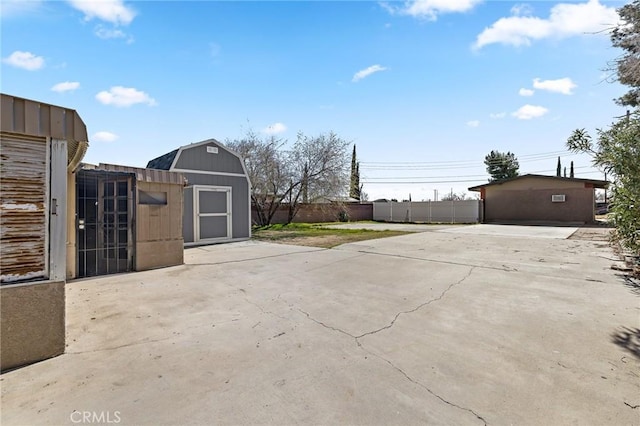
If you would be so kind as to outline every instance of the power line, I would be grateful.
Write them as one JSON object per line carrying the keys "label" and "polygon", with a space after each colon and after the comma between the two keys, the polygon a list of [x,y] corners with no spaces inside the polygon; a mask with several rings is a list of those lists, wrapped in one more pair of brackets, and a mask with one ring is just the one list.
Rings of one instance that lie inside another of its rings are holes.
{"label": "power line", "polygon": [[[369,162],[364,160],[360,162],[361,165],[382,166],[411,166],[434,165],[438,166],[447,164],[448,165],[478,164],[480,162],[476,159],[472,160],[464,160],[430,161],[423,162],[415,161],[402,161],[394,162],[382,161],[378,162],[374,161]],[[530,161],[536,161],[550,158],[558,156],[562,157],[578,155],[577,154],[565,150],[561,151],[555,151],[543,153],[522,155],[515,158],[516,160],[525,162]]]}
{"label": "power line", "polygon": [[[364,177],[363,181],[373,180],[392,179],[429,179],[452,178],[475,177],[480,178],[484,178],[489,175],[485,173],[486,174],[472,175],[463,175],[441,176],[400,176],[370,177]],[[542,173],[555,172],[557,169],[549,169],[547,170],[528,171],[525,173],[535,174]],[[592,168],[591,166],[578,166],[573,169],[579,169]]]}

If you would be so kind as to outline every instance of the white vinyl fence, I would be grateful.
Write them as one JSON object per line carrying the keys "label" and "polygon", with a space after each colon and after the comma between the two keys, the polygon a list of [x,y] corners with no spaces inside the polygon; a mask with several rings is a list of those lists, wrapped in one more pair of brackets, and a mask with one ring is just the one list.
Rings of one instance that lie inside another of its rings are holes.
{"label": "white vinyl fence", "polygon": [[446,223],[476,223],[481,222],[481,200],[463,200],[459,201],[395,202],[373,202],[373,220],[379,221],[398,222]]}

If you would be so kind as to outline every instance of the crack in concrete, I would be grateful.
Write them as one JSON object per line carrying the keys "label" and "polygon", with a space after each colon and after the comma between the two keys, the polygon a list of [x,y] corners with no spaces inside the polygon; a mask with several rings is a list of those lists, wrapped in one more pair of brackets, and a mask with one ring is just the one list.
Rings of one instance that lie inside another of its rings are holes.
{"label": "crack in concrete", "polygon": [[244,297],[244,300],[248,303],[256,307],[260,310],[261,313],[270,315],[284,320],[288,322],[289,318],[284,317],[275,313],[271,311],[266,311],[258,304],[254,302],[253,302],[246,297]]}
{"label": "crack in concrete", "polygon": [[472,266],[467,274],[462,278],[456,282],[449,285],[437,298],[431,299],[419,305],[413,309],[406,311],[402,311],[397,313],[392,321],[387,325],[378,329],[368,332],[367,332],[355,337],[356,340],[366,336],[371,335],[390,328],[394,325],[398,318],[403,314],[407,314],[415,312],[432,303],[440,300],[454,287],[462,283],[471,275],[473,271],[476,267]]}
{"label": "crack in concrete", "polygon": [[305,315],[310,320],[323,327],[343,334],[354,339],[356,339],[356,344],[357,342],[359,347],[360,345],[357,341],[357,337],[341,329],[334,327],[328,325],[322,322],[317,320],[310,315],[310,314],[303,310],[298,308],[298,311]]}
{"label": "crack in concrete", "polygon": [[381,331],[392,327],[401,314],[406,314],[415,312],[424,307],[436,301],[440,300],[454,287],[465,281],[472,273],[476,267],[472,266],[469,271],[464,277],[448,286],[437,298],[431,299],[421,304],[412,310],[399,312],[394,318],[389,325],[373,331],[357,336],[339,328],[328,325],[314,318],[307,312],[298,308],[298,311],[305,315],[311,321],[325,328],[345,335],[353,339],[359,348],[369,354],[385,362],[405,377],[409,381],[422,388],[434,397],[446,404],[474,415],[479,420],[483,422],[484,426],[487,426],[487,421],[472,409],[458,405],[444,398],[422,383],[409,376],[406,372],[389,360],[365,348],[359,339],[365,336],[377,333]]}
{"label": "crack in concrete", "polygon": [[257,257],[247,258],[217,262],[195,263],[185,263],[182,267],[205,266],[212,266],[228,264],[248,262],[258,260],[268,259],[280,257],[285,257],[293,255],[311,253],[329,250],[329,249],[322,248],[320,249],[315,249],[303,250],[294,252],[290,252],[272,255],[261,256]]}
{"label": "crack in concrete", "polygon": [[465,266],[474,268],[478,268],[494,270],[508,272],[517,272],[517,269],[510,267],[506,265],[502,265],[502,267],[489,266],[485,265],[477,265],[466,263],[432,259],[396,254],[375,252],[371,251],[363,250],[358,250],[358,252],[366,254],[405,259],[421,261],[437,263],[453,265],[460,266]]}
{"label": "crack in concrete", "polygon": [[389,360],[364,348],[361,348],[371,355],[376,357],[381,360],[385,362],[397,371],[403,375],[406,379],[425,390],[433,396],[446,404],[464,411],[466,411],[474,415],[478,419],[483,422],[484,426],[487,426],[487,421],[481,416],[472,409],[461,406],[450,401],[444,398],[435,392],[425,385],[409,376],[406,372]]}

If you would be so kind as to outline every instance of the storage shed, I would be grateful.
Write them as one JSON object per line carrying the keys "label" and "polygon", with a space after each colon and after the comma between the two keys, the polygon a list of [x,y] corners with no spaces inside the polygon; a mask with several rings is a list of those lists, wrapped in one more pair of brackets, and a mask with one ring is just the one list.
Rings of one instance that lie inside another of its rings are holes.
{"label": "storage shed", "polygon": [[526,174],[514,178],[491,182],[469,188],[470,191],[479,191],[484,204],[484,222],[519,223],[571,223],[578,224],[591,223],[595,221],[595,188],[606,188],[608,184],[606,181],[590,179],[570,178],[530,174]]}
{"label": "storage shed", "polygon": [[148,162],[147,168],[181,172],[187,180],[187,185],[184,189],[184,202],[183,233],[185,245],[192,245],[245,240],[251,238],[251,205],[250,182],[242,158],[214,139],[210,139],[181,147]]}
{"label": "storage shed", "polygon": [[150,269],[183,264],[182,220],[184,176],[180,173],[108,164],[95,165],[84,165],[78,172],[75,195],[77,201],[76,230],[77,249],[74,257],[75,263],[68,269],[71,277],[84,277]]}
{"label": "storage shed", "polygon": [[65,285],[69,238],[75,228],[67,223],[74,218],[75,200],[68,197],[68,189],[75,185],[75,172],[88,147],[87,127],[75,110],[4,94],[1,94],[0,161],[0,268],[1,358],[0,369],[11,368],[51,357],[63,353],[65,342]]}

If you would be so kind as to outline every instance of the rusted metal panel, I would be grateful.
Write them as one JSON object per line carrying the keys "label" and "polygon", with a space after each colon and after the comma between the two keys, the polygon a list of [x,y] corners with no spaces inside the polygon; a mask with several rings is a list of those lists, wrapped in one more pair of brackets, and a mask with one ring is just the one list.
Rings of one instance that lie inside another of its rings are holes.
{"label": "rusted metal panel", "polygon": [[39,137],[28,138],[23,136],[0,133],[0,143],[2,147],[0,155],[0,282],[5,283],[25,279],[41,278],[46,275],[46,238],[47,156],[47,138]]}

